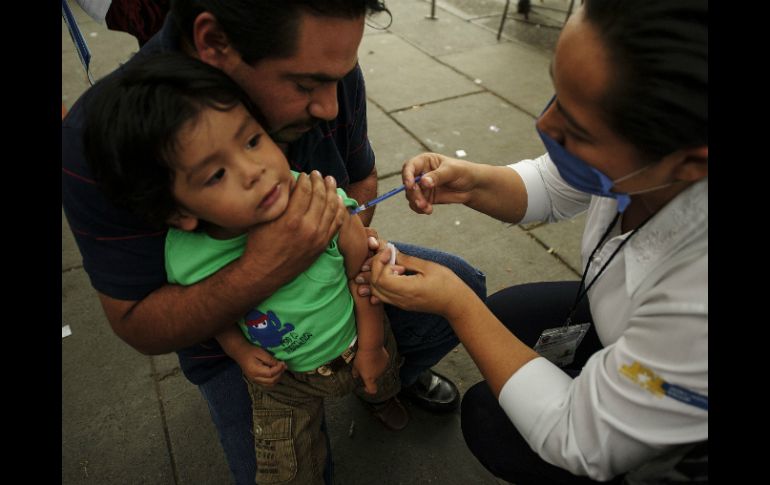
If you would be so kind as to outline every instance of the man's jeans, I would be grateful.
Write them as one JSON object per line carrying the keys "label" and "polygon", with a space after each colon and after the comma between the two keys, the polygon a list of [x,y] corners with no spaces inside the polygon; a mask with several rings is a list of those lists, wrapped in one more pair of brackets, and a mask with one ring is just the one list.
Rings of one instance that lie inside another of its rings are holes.
{"label": "man's jeans", "polygon": [[[405,359],[400,371],[401,387],[407,387],[415,382],[420,374],[436,364],[460,342],[448,323],[443,317],[431,314],[406,311],[390,305],[385,305],[385,309],[390,321],[400,355]],[[398,242],[393,242],[399,251],[408,255],[435,262],[453,270],[482,300],[486,300],[486,279],[485,274],[474,268],[460,257],[440,251]]]}
{"label": "man's jeans", "polygon": [[[247,388],[238,365],[233,360],[227,369],[198,387],[208,405],[234,480],[237,485],[255,484],[256,462],[254,442],[252,431],[252,407]],[[459,341],[446,320],[433,314],[410,312],[386,305],[385,309],[398,345],[399,354],[405,359],[399,375],[403,387],[415,382],[420,374],[440,361]],[[398,250],[408,255],[436,262],[451,269],[482,298],[486,298],[485,275],[457,256],[435,250],[394,242]],[[332,484],[333,464],[329,453],[324,475],[326,484]]]}

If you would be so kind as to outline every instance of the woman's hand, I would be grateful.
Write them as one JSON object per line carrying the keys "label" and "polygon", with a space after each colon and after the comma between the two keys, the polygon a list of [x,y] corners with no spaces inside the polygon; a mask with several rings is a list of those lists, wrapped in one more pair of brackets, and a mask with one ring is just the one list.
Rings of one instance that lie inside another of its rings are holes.
{"label": "woman's hand", "polygon": [[371,295],[371,289],[369,284],[372,260],[376,255],[380,249],[386,246],[388,240],[381,240],[376,230],[367,226],[366,230],[367,238],[367,243],[369,251],[367,259],[363,263],[359,273],[354,280],[358,285],[357,290],[358,295],[365,297],[370,297],[371,304],[375,305],[380,303],[379,299]]}
{"label": "woman's hand", "polygon": [[[474,163],[457,159],[434,153],[424,153],[407,161],[402,168],[402,179],[407,188],[406,195],[411,209],[417,213],[426,214],[432,214],[434,204],[465,203],[469,201],[477,182],[474,175]],[[424,174],[418,184],[414,183],[415,175]]]}
{"label": "woman's hand", "polygon": [[475,293],[451,270],[441,265],[398,252],[395,266],[389,264],[390,248],[384,248],[373,258],[370,279],[372,294],[379,300],[406,310],[423,312],[441,315],[448,318],[465,298],[475,297]]}

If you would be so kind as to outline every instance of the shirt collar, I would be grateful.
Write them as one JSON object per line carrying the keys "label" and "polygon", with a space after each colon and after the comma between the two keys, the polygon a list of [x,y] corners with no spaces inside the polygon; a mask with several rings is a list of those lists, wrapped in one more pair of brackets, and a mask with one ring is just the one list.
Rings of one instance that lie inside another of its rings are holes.
{"label": "shirt collar", "polygon": [[160,48],[163,52],[174,51],[181,51],[181,38],[182,34],[177,27],[176,19],[172,12],[169,12],[164,20],[163,25],[157,36]]}
{"label": "shirt collar", "polygon": [[176,19],[172,12],[168,12],[161,28],[140,50],[140,55],[148,55],[163,52],[176,52],[182,50],[181,43],[181,33],[178,28]]}
{"label": "shirt collar", "polygon": [[708,176],[679,194],[658,213],[629,241],[624,253],[626,269],[626,282],[628,294],[633,294],[645,278],[672,254],[704,237],[708,232]]}

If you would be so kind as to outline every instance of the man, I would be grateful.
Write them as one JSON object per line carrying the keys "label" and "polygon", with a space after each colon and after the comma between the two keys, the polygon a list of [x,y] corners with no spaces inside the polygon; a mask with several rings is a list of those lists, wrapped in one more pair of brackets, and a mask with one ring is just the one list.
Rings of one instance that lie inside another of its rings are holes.
{"label": "man", "polygon": [[[252,97],[265,116],[271,135],[286,153],[292,168],[311,175],[301,175],[284,216],[251,232],[244,256],[198,284],[187,287],[166,284],[163,262],[164,231],[153,228],[128,213],[104,201],[82,156],[81,128],[88,92],[74,105],[62,125],[62,194],[64,210],[81,251],[84,265],[114,332],[138,351],[151,355],[176,351],[185,376],[198,387],[207,402],[236,483],[253,483],[256,468],[249,399],[239,368],[211,338],[310,265],[340,227],[341,208],[334,191],[338,184],[355,200],[366,201],[377,195],[377,174],[372,150],[366,135],[366,104],[363,78],[356,59],[367,13],[388,11],[381,2],[371,0],[325,1],[252,1],[176,0],[162,30],[142,48],[136,57],[164,51],[182,51],[224,71]],[[459,343],[446,321],[433,315],[416,314],[385,306],[404,362],[400,372],[404,395],[430,410],[455,410],[460,398],[456,386],[428,369]],[[484,276],[455,256],[397,243],[401,251],[449,266],[484,298]],[[268,387],[279,380],[284,365],[265,352],[262,361],[264,373],[254,381]],[[406,411],[395,398],[371,410],[387,426]],[[372,208],[361,216],[367,226],[373,215]]]}

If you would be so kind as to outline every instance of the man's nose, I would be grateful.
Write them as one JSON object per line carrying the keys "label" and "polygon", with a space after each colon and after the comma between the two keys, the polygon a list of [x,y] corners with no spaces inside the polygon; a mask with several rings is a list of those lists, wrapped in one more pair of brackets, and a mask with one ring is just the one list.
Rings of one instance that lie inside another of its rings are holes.
{"label": "man's nose", "polygon": [[312,99],[308,109],[310,115],[315,118],[321,119],[326,121],[330,121],[336,118],[338,114],[337,89],[337,83],[326,83],[314,90]]}

